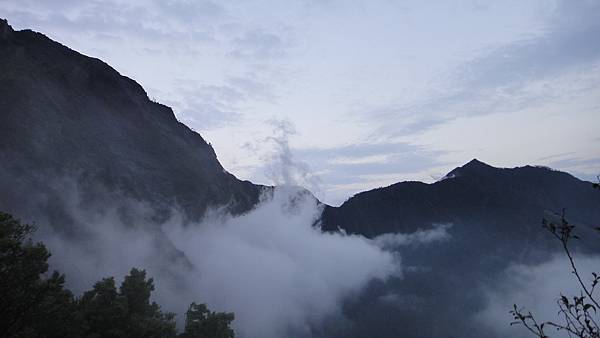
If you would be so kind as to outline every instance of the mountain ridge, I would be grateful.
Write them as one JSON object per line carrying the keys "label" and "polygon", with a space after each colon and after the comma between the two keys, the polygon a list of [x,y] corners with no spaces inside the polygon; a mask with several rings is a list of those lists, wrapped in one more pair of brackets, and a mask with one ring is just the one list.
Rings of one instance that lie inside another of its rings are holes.
{"label": "mountain ridge", "polygon": [[[237,179],[222,167],[213,148],[197,133],[177,120],[171,108],[152,101],[137,82],[121,74],[101,60],[83,55],[39,33],[28,30],[14,31],[5,19],[0,24],[0,133],[0,158],[5,164],[2,174],[10,184],[23,183],[16,191],[40,192],[51,178],[76,177],[80,186],[92,196],[98,184],[110,190],[117,190],[130,197],[149,202],[162,213],[175,203],[192,219],[199,219],[209,207],[227,207],[235,215],[249,210],[258,202],[260,194],[265,187]],[[5,194],[0,200],[7,210],[16,210],[24,208]]]}
{"label": "mountain ridge", "polygon": [[[498,168],[474,159],[452,170],[441,180],[431,183],[416,181],[402,181],[383,187],[361,192],[350,198],[338,207],[326,206],[322,218],[323,230],[332,231],[341,228],[351,233],[359,233],[372,237],[388,232],[398,232],[409,233],[429,224],[450,222],[467,214],[465,209],[460,212],[461,207],[458,201],[464,201],[465,207],[474,207],[483,208],[486,200],[502,201],[505,208],[509,205],[516,207],[518,203],[535,204],[535,208],[542,212],[540,205],[548,203],[554,207],[554,212],[564,208],[577,210],[573,201],[591,207],[596,203],[600,204],[600,197],[594,193],[591,182],[583,181],[568,173],[544,167],[529,165],[511,168]],[[592,219],[591,214],[580,216],[585,219]],[[359,205],[369,207],[358,212]],[[435,217],[451,211],[452,215]],[[361,230],[368,223],[370,230]],[[387,226],[386,222],[394,225]]]}
{"label": "mountain ridge", "polygon": [[[401,278],[375,284],[367,289],[358,301],[348,302],[344,314],[355,324],[349,332],[329,332],[323,337],[439,337],[452,336],[470,338],[485,336],[500,337],[482,327],[476,319],[490,304],[488,292],[497,288],[505,292],[519,286],[507,284],[515,266],[533,269],[560,255],[560,245],[542,226],[542,219],[552,215],[551,221],[559,220],[563,209],[570,224],[576,224],[576,232],[581,239],[570,244],[579,257],[593,257],[599,253],[597,231],[592,230],[600,218],[600,194],[590,182],[583,181],[567,173],[533,166],[509,168],[496,168],[479,161],[472,161],[450,171],[452,177],[432,183],[407,181],[357,194],[339,207],[325,207],[321,219],[321,225],[324,230],[334,232],[342,230],[346,233],[363,235],[377,242],[381,239],[389,240],[388,245],[394,245],[394,238],[399,240],[394,249],[400,256],[405,267]],[[406,241],[414,235],[433,231],[438,232],[443,231],[443,241],[410,245]],[[399,303],[390,303],[376,300],[385,299],[390,295],[397,295]],[[519,303],[519,299],[510,300]]]}

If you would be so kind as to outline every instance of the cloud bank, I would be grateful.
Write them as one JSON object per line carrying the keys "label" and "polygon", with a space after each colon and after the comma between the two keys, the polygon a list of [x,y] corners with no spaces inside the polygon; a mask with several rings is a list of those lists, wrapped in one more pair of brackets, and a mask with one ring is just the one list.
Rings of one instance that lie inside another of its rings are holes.
{"label": "cloud bank", "polygon": [[198,224],[183,224],[181,215],[175,210],[166,222],[153,222],[152,209],[143,203],[120,197],[106,198],[114,202],[98,206],[82,201],[76,191],[64,195],[64,202],[79,228],[76,238],[45,228],[38,234],[52,252],[51,266],[67,274],[68,285],[77,293],[90,288],[94,281],[111,274],[121,280],[131,267],[144,267],[155,280],[156,288],[155,300],[167,310],[178,313],[178,320],[183,321],[183,312],[191,301],[205,302],[214,310],[235,312],[234,328],[240,337],[311,336],[311,331],[329,316],[339,316],[341,303],[344,298],[358,292],[373,278],[383,279],[398,272],[399,267],[394,255],[381,249],[365,237],[326,233],[313,226],[321,211],[317,201],[309,194],[296,188],[280,187],[264,195],[261,203],[253,210],[239,217],[233,217],[217,209]]}

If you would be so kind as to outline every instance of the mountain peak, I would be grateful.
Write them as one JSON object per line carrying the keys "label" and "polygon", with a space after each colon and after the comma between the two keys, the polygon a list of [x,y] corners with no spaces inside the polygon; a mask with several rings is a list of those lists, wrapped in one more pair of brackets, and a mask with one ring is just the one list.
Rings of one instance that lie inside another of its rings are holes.
{"label": "mountain peak", "polygon": [[475,158],[473,159],[461,167],[464,168],[491,168],[493,167],[483,162],[478,160],[478,159]]}
{"label": "mountain peak", "polygon": [[0,38],[3,39],[7,38],[9,36],[14,32],[11,26],[9,25],[7,20],[5,19],[1,19],[0,17]]}
{"label": "mountain peak", "polygon": [[487,173],[496,168],[478,160],[479,159],[473,159],[461,167],[458,167],[454,169],[445,176],[445,178],[460,177],[458,176],[483,174]]}

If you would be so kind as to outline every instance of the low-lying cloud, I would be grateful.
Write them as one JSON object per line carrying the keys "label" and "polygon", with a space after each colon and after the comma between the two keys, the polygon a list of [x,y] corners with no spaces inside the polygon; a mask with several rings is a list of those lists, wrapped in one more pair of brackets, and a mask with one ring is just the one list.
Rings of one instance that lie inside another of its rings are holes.
{"label": "low-lying cloud", "polygon": [[[557,301],[562,294],[568,297],[580,295],[580,288],[575,276],[571,272],[570,263],[564,255],[553,255],[544,263],[536,265],[512,264],[505,270],[503,278],[494,285],[487,286],[486,294],[487,306],[482,312],[478,314],[476,320],[484,327],[500,336],[511,337],[525,337],[529,335],[526,329],[519,325],[509,326],[512,318],[509,312],[515,304],[527,312],[531,311],[539,323],[550,321],[557,323],[562,323],[563,319],[559,317]],[[583,280],[587,282],[591,280],[591,272],[600,271],[600,256],[576,256],[577,267]],[[548,328],[547,333],[554,337],[567,337],[566,333],[555,332],[553,328]]]}
{"label": "low-lying cloud", "polygon": [[215,210],[199,224],[183,224],[181,214],[174,211],[167,221],[153,224],[152,209],[143,203],[124,198],[111,198],[113,202],[99,206],[89,205],[78,200],[77,193],[65,194],[65,204],[78,226],[78,234],[75,238],[45,228],[38,234],[53,253],[51,266],[67,274],[68,285],[77,293],[90,288],[94,282],[105,276],[116,276],[119,280],[133,267],[145,268],[155,280],[156,288],[155,300],[167,310],[176,312],[180,322],[189,302],[205,302],[214,310],[235,312],[234,328],[240,337],[310,336],[312,329],[329,316],[340,315],[340,306],[344,298],[358,292],[373,278],[383,279],[398,272],[399,264],[392,253],[385,251],[364,237],[337,233],[324,233],[314,225],[321,212],[318,202],[309,194],[297,188],[280,187],[264,195],[260,204],[249,213],[236,217]]}
{"label": "low-lying cloud", "polygon": [[402,233],[389,233],[383,234],[374,238],[374,242],[383,249],[391,250],[406,246],[428,244],[434,242],[446,241],[452,238],[448,231],[453,225],[449,223],[447,224],[434,224],[431,229],[420,229],[413,233],[406,234]]}

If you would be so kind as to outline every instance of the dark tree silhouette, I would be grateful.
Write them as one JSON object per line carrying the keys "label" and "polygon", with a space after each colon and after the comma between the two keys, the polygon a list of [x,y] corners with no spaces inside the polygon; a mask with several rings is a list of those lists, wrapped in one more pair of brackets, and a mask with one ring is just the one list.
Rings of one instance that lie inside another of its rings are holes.
{"label": "dark tree silhouette", "polygon": [[118,293],[115,284],[114,278],[105,278],[95,284],[92,290],[85,292],[78,302],[79,308],[83,316],[88,327],[87,332],[92,336],[115,337],[120,337],[125,335],[126,328],[124,303],[120,301]]}
{"label": "dark tree silhouette", "polygon": [[235,338],[234,332],[230,327],[231,322],[234,320],[234,313],[216,312],[211,312],[205,304],[200,304],[192,303],[186,313],[185,330],[181,337],[186,338]]}
{"label": "dark tree silhouette", "polygon": [[123,306],[126,310],[126,323],[128,323],[127,331],[129,337],[174,337],[176,333],[174,317],[174,313],[164,313],[160,311],[160,306],[154,302],[150,302],[150,298],[151,294],[154,289],[153,278],[146,279],[146,271],[133,268],[128,276],[126,276],[120,288],[120,296],[124,304]]}
{"label": "dark tree silhouette", "polygon": [[150,300],[151,293],[154,289],[152,278],[146,280],[146,271],[133,268],[124,280],[119,290],[116,289],[114,278],[106,278],[96,283],[93,289],[84,293],[79,302],[79,307],[89,327],[90,334],[106,337],[176,337],[174,314],[170,313],[162,313],[158,305]]}
{"label": "dark tree silhouette", "polygon": [[42,243],[33,243],[30,237],[35,228],[28,224],[23,224],[8,214],[0,213],[0,336],[7,337],[29,337],[46,336],[48,332],[52,332],[53,336],[68,337],[74,337],[81,336],[83,327],[81,319],[77,312],[72,293],[64,288],[65,277],[56,271],[49,276],[46,276],[50,254]]}

